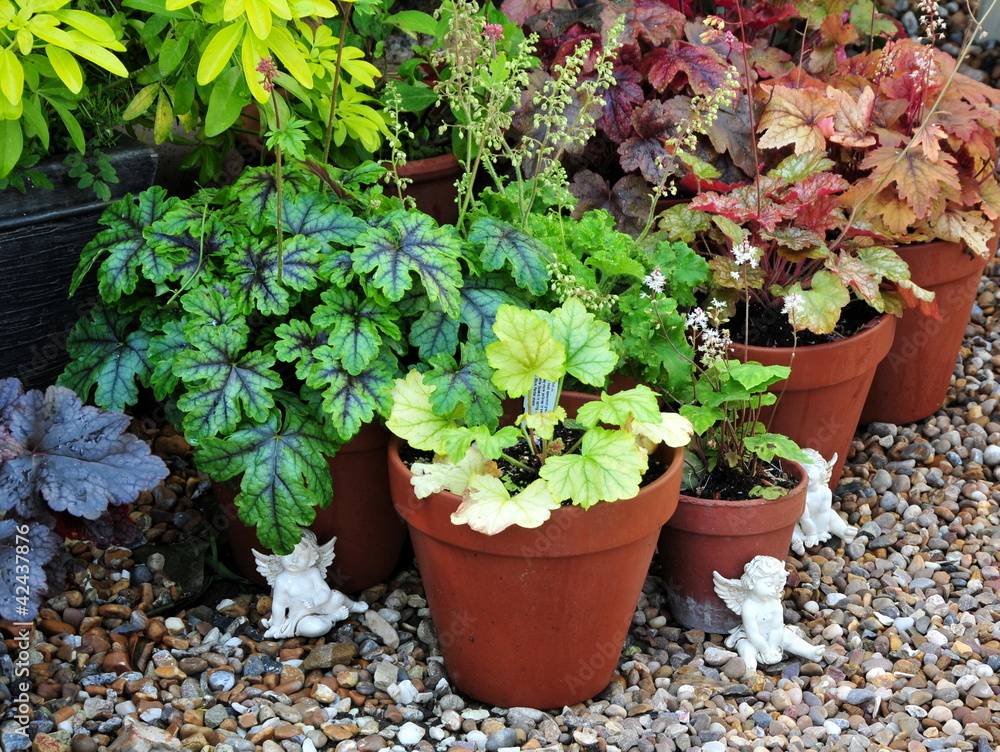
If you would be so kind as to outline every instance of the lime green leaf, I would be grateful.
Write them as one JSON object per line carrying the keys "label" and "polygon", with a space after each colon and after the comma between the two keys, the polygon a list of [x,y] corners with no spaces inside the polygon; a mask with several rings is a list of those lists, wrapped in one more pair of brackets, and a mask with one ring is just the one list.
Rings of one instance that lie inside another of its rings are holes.
{"label": "lime green leaf", "polygon": [[442,433],[455,425],[448,417],[439,416],[432,407],[431,396],[434,388],[425,382],[422,374],[416,371],[410,371],[404,379],[396,379],[391,392],[392,409],[386,424],[389,430],[417,449],[437,452],[440,446]]}
{"label": "lime green leaf", "polygon": [[528,413],[520,415],[515,423],[522,424],[539,438],[546,441],[552,440],[555,428],[567,418],[566,410],[561,406],[557,406],[553,411]]}
{"label": "lime green leaf", "polygon": [[787,378],[791,371],[790,367],[779,365],[766,366],[754,361],[747,362],[731,361],[726,361],[725,372],[749,391],[761,391],[771,385]]}
{"label": "lime green leaf", "polygon": [[659,422],[651,422],[631,421],[627,427],[630,432],[641,440],[643,445],[652,447],[662,443],[671,447],[682,447],[687,446],[695,430],[691,421],[687,418],[676,413],[661,413]]}
{"label": "lime green leaf", "polygon": [[202,86],[206,85],[216,79],[230,61],[236,48],[243,36],[244,28],[244,22],[240,20],[230,25],[223,26],[211,37],[202,54],[197,72],[197,83]]}
{"label": "lime green leaf", "polygon": [[579,409],[576,420],[589,429],[601,422],[616,426],[624,426],[629,419],[645,422],[659,422],[661,416],[656,395],[648,386],[640,385],[634,388],[612,394],[602,393],[601,399],[588,402]]}
{"label": "lime green leaf", "polygon": [[592,386],[602,386],[618,360],[610,345],[610,325],[597,319],[577,298],[570,298],[559,308],[541,315],[549,324],[553,338],[565,347],[565,371],[582,382]]}
{"label": "lime green leaf", "polygon": [[794,441],[784,435],[768,433],[764,433],[744,437],[743,442],[746,448],[766,462],[770,462],[776,458],[782,458],[807,463],[811,462],[809,458],[798,446]]}
{"label": "lime green leaf", "polygon": [[[24,72],[21,62],[10,49],[1,49],[0,54],[0,95],[4,96],[13,104],[21,101],[24,81]],[[75,91],[79,91],[79,85]]]}
{"label": "lime green leaf", "polygon": [[405,10],[389,16],[386,21],[412,36],[425,35],[434,36],[437,31],[437,22],[434,17],[424,12],[413,10]]}
{"label": "lime green leaf", "polygon": [[536,528],[548,521],[552,511],[559,507],[559,503],[553,499],[545,482],[538,479],[512,498],[500,479],[490,475],[477,475],[472,477],[462,503],[451,516],[452,524],[468,524],[473,530],[488,535],[495,535],[513,525],[526,528]]}
{"label": "lime green leaf", "polygon": [[146,112],[155,100],[162,84],[158,83],[154,83],[146,86],[141,89],[129,103],[122,115],[122,118],[127,121],[140,116]]}
{"label": "lime green leaf", "polygon": [[535,312],[504,305],[498,309],[494,331],[499,340],[485,347],[488,361],[495,370],[493,380],[497,387],[506,392],[512,397],[521,397],[531,392],[535,377],[558,382],[566,373],[566,358],[565,349],[553,336],[550,326]]}
{"label": "lime green leaf", "polygon": [[0,120],[0,178],[6,177],[13,169],[20,157],[23,146],[23,137],[20,123],[16,120]]}
{"label": "lime green leaf", "polygon": [[237,67],[231,67],[213,84],[205,117],[205,128],[206,136],[213,137],[226,131],[238,120],[243,110],[250,102],[249,97],[240,96],[242,77],[242,70]]}
{"label": "lime green leaf", "polygon": [[721,408],[714,406],[707,406],[691,404],[680,405],[679,411],[681,415],[689,420],[693,427],[694,433],[698,435],[703,435],[714,425],[726,417],[726,413]]}
{"label": "lime green leaf", "polygon": [[800,296],[800,303],[793,314],[790,314],[790,321],[797,330],[807,329],[818,334],[825,334],[833,331],[843,308],[850,300],[850,294],[835,275],[826,271],[819,271],[812,277],[812,287],[805,291],[798,282],[792,285],[784,295],[796,294]]}
{"label": "lime green leaf", "polygon": [[544,464],[539,474],[544,479],[548,481],[553,498],[557,501],[569,500],[585,509],[601,501],[610,501],[632,498],[638,493],[641,478],[648,465],[647,456],[637,446],[631,435],[623,432],[594,427],[585,434],[581,446],[580,454],[569,454],[551,457]]}

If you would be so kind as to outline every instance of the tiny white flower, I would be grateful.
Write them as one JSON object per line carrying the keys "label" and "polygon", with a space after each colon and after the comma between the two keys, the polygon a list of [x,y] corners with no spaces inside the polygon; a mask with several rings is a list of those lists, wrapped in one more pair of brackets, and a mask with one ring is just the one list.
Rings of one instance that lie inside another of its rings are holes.
{"label": "tiny white flower", "polygon": [[796,293],[791,293],[785,297],[783,303],[782,312],[788,316],[790,321],[794,324],[796,318],[803,315],[805,311],[803,295]]}
{"label": "tiny white flower", "polygon": [[655,293],[660,294],[664,293],[664,287],[666,279],[658,267],[643,279],[647,287]]}
{"label": "tiny white flower", "polygon": [[686,318],[686,323],[687,327],[697,330],[703,330],[708,328],[708,318],[704,310],[699,307],[691,311]]}
{"label": "tiny white flower", "polygon": [[733,255],[738,265],[745,265],[749,264],[752,268],[758,268],[760,258],[762,254],[761,250],[750,243],[748,238],[745,236],[741,242],[733,247]]}

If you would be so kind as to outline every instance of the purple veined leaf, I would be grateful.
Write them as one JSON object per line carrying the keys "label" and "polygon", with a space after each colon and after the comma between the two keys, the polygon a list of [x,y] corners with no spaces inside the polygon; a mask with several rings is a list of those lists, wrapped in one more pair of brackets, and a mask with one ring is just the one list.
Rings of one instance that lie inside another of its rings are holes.
{"label": "purple veined leaf", "polygon": [[604,94],[604,104],[597,124],[615,143],[620,144],[633,134],[632,119],[632,113],[636,105],[640,104],[646,99],[641,85],[644,77],[630,65],[616,64],[613,71],[615,82]]}
{"label": "purple veined leaf", "polygon": [[720,54],[711,48],[700,45],[694,45],[681,40],[675,40],[668,46],[657,47],[645,55],[640,66],[640,70],[655,89],[660,92],[686,93],[686,89],[700,96],[709,96],[725,84],[729,71],[729,64]]}
{"label": "purple veined leaf", "polygon": [[44,500],[53,511],[64,511],[79,517],[95,519],[110,505],[133,502],[141,492],[153,487],[167,475],[167,469],[162,460],[151,454],[147,445],[136,437],[125,432],[130,420],[127,416],[83,405],[79,397],[69,389],[53,386],[44,393],[33,390],[21,396],[10,409],[7,431],[25,449],[24,453],[5,462],[0,469],[0,510],[12,510],[24,517],[36,517],[42,512],[40,500]]}

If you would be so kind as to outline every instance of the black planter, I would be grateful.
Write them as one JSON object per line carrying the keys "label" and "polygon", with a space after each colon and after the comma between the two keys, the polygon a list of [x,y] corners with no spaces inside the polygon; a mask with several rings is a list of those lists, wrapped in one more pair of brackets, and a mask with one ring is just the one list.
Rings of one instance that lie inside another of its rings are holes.
{"label": "black planter", "polygon": [[[26,388],[43,388],[53,383],[67,361],[65,341],[76,320],[96,302],[96,285],[92,278],[70,300],[68,293],[71,277],[78,263],[81,250],[99,230],[98,219],[107,205],[96,198],[92,191],[78,189],[59,159],[42,162],[38,167],[53,184],[54,190],[34,188],[23,194],[13,189],[0,191],[0,364],[0,378],[15,376],[21,379]],[[120,182],[112,185],[112,201],[150,187],[156,168],[156,154],[148,147],[130,139],[108,152]]]}

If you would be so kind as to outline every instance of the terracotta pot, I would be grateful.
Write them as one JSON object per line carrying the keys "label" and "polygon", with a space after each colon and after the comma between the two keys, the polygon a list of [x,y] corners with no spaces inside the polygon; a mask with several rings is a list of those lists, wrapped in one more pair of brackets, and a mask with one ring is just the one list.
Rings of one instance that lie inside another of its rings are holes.
{"label": "terracotta pot", "polygon": [[[406,527],[394,510],[391,502],[385,456],[391,434],[379,424],[365,424],[355,438],[343,446],[328,460],[333,482],[333,501],[327,509],[316,509],[316,520],[308,527],[315,532],[321,544],[336,535],[335,558],[327,573],[327,580],[333,587],[346,592],[356,592],[382,582],[394,571],[406,534]],[[259,541],[253,528],[241,523],[233,500],[237,492],[216,483],[214,487],[220,510],[228,524],[227,532],[234,557],[241,574],[260,585],[267,585],[257,570],[251,549],[271,553]]]}
{"label": "terracotta pot", "polygon": [[[447,491],[419,500],[413,494],[409,470],[399,458],[400,441],[392,441],[389,452],[393,500],[399,513],[406,519],[448,674],[456,686],[475,698],[495,705],[555,708],[583,701],[604,690],[613,676],[649,566],[660,528],[677,506],[683,451],[664,448],[657,453],[668,470],[632,499],[598,504],[585,511],[578,506],[559,507],[545,524],[536,529],[510,528],[492,537],[449,522],[461,499]],[[562,403],[572,415],[589,396],[564,393]]]}
{"label": "terracotta pot", "polygon": [[802,447],[815,449],[829,461],[835,452],[838,456],[830,481],[831,490],[836,488],[877,366],[890,350],[896,325],[896,317],[887,314],[880,317],[875,324],[852,336],[835,342],[794,348],[777,348],[737,345],[733,346],[734,355],[742,361],[757,361],[765,365],[791,365],[791,376],[768,389],[780,396],[776,405],[762,409],[761,419],[770,431],[789,436]]}
{"label": "terracotta pot", "polygon": [[450,153],[441,156],[411,161],[397,168],[398,174],[413,181],[403,190],[404,195],[414,198],[418,209],[434,218],[440,224],[454,224],[458,217],[457,194],[455,183],[463,171],[455,155]]}
{"label": "terracotta pot", "polygon": [[799,483],[784,496],[773,500],[712,500],[680,495],[677,511],[663,527],[658,542],[658,556],[670,610],[675,620],[686,628],[721,634],[726,633],[739,624],[739,617],[715,594],[712,573],[716,571],[728,578],[742,577],[744,566],[756,555],[767,555],[784,561],[788,553],[794,528],[805,507],[808,480],[802,467],[796,463],[789,463],[784,467]]}
{"label": "terracotta pot", "polygon": [[[962,243],[937,241],[896,247],[896,251],[909,267],[912,281],[936,293],[939,319],[912,308],[906,310],[898,323],[891,351],[878,367],[861,418],[863,425],[875,421],[902,424],[918,421],[936,412],[944,403],[959,350],[987,260],[966,250]],[[995,253],[996,241],[995,237],[991,246]]]}

